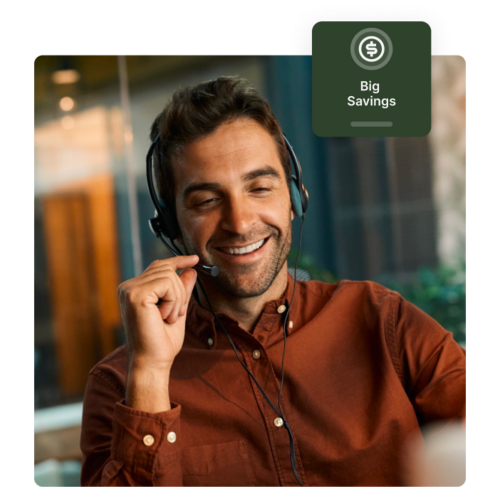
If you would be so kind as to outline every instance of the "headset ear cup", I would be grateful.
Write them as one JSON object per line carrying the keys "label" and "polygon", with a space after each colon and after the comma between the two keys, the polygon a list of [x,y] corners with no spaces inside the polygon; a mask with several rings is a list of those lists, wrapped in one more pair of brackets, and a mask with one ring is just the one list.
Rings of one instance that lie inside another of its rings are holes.
{"label": "headset ear cup", "polygon": [[290,186],[290,193],[292,205],[292,208],[294,212],[298,217],[302,217],[303,213],[303,207],[300,193],[296,176],[292,175]]}
{"label": "headset ear cup", "polygon": [[169,206],[165,205],[162,200],[160,201],[161,211],[162,233],[166,235],[170,240],[173,240],[180,236],[180,228],[179,228],[176,216],[173,213]]}

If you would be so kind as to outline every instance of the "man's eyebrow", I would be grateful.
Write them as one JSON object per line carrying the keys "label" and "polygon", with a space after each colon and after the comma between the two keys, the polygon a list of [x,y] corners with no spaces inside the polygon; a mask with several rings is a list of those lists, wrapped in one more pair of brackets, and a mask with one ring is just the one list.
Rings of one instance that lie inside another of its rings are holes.
{"label": "man's eyebrow", "polygon": [[[183,199],[187,198],[189,194],[198,191],[215,191],[220,189],[220,183],[214,182],[202,182],[198,183],[191,183],[184,189],[183,194]],[[265,166],[265,167],[254,170],[247,173],[241,178],[245,181],[249,181],[261,177],[266,176],[270,176],[277,179],[281,179],[280,175],[273,167],[269,166]]]}

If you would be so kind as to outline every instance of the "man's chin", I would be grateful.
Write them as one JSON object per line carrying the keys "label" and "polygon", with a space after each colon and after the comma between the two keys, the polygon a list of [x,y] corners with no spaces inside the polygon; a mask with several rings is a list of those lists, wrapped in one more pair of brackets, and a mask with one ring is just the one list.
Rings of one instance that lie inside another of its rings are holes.
{"label": "man's chin", "polygon": [[251,298],[259,296],[263,294],[269,289],[270,285],[262,286],[257,286],[253,285],[249,286],[244,286],[238,285],[234,283],[228,283],[225,285],[223,285],[227,283],[221,283],[221,287],[224,288],[225,292],[231,296],[238,298]]}

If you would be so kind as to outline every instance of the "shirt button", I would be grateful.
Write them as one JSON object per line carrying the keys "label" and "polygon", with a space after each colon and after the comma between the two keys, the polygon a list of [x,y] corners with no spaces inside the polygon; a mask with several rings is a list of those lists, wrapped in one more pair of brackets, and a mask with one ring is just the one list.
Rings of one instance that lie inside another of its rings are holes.
{"label": "shirt button", "polygon": [[214,342],[212,338],[210,338],[212,337],[208,338],[207,342],[209,346],[212,346]]}
{"label": "shirt button", "polygon": [[293,321],[290,321],[289,323],[289,327],[290,329],[293,328]]}
{"label": "shirt button", "polygon": [[256,360],[258,360],[260,358],[261,354],[259,350],[254,350],[252,353],[253,358]]}
{"label": "shirt button", "polygon": [[147,446],[152,446],[155,440],[153,436],[151,435],[147,435],[143,437],[143,443]]}
{"label": "shirt button", "polygon": [[284,423],[282,418],[280,417],[278,417],[274,419],[274,423],[276,427],[282,427]]}
{"label": "shirt button", "polygon": [[284,305],[280,305],[277,309],[278,313],[282,314],[283,313],[285,312],[286,308],[286,306]]}
{"label": "shirt button", "polygon": [[173,443],[176,441],[176,436],[175,432],[169,432],[167,436],[167,438],[168,442]]}

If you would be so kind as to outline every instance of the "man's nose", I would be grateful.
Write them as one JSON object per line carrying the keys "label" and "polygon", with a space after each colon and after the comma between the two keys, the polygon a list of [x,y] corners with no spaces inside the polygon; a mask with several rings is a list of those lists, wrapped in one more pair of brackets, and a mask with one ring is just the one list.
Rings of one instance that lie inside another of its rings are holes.
{"label": "man's nose", "polygon": [[255,223],[257,220],[257,216],[250,202],[241,197],[232,197],[227,199],[226,204],[224,205],[221,225],[223,229],[233,233],[243,235],[247,233]]}

